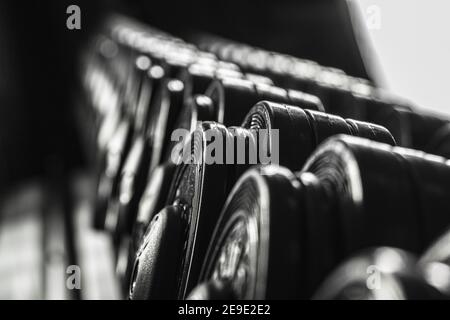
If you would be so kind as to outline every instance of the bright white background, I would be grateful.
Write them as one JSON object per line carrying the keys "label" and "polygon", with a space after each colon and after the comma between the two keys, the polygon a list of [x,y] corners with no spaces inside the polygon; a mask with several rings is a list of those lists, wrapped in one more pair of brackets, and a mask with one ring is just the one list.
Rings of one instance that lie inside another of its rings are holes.
{"label": "bright white background", "polygon": [[[384,82],[387,88],[401,96],[405,97],[421,106],[450,114],[450,0],[355,0],[363,17],[369,23],[368,34],[376,53],[375,59],[381,69]],[[373,23],[373,13],[374,6],[379,7],[379,26]]]}

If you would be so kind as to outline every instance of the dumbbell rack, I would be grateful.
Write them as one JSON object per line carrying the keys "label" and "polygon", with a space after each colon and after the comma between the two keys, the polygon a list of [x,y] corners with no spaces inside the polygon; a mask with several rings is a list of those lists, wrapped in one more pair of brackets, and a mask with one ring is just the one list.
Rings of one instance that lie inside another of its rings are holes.
{"label": "dumbbell rack", "polygon": [[[344,269],[335,269],[345,260],[364,249],[378,247],[361,265],[366,269],[388,254],[407,260],[407,269],[399,269],[388,275],[403,283],[417,283],[413,290],[404,289],[404,298],[442,297],[448,293],[427,280],[424,266],[437,261],[438,257],[430,257],[418,270],[407,253],[383,247],[392,246],[421,255],[433,239],[444,233],[447,220],[442,214],[448,206],[443,194],[447,187],[443,181],[449,170],[446,160],[450,155],[450,121],[441,115],[430,114],[407,101],[391,95],[366,80],[350,76],[338,69],[322,66],[314,62],[254,47],[213,36],[195,35],[194,44],[122,16],[111,16],[86,49],[81,66],[81,87],[76,111],[86,155],[97,179],[96,197],[93,201],[93,225],[103,233],[102,245],[110,248],[120,285],[110,284],[121,295],[132,299],[239,298],[353,298],[349,289],[355,280],[367,297],[374,297],[360,273],[352,280],[338,275]],[[237,166],[194,164],[182,165],[172,163],[173,146],[169,136],[177,127],[187,130],[194,149],[208,143],[205,137],[208,130],[224,136],[235,134],[251,140],[255,131],[265,129],[280,130],[280,166]],[[407,219],[406,210],[435,217],[435,223],[428,222],[426,231],[402,230],[402,219]],[[390,221],[372,222],[376,231],[372,234],[364,219],[353,217],[356,213],[374,220],[378,209],[394,214],[392,228],[385,226]],[[230,224],[238,209],[259,212],[261,220],[245,220],[235,230]],[[337,232],[332,224],[344,224],[343,240],[336,241],[326,238]],[[300,260],[313,254],[315,242],[322,258],[313,264]],[[277,221],[279,212],[293,213],[265,230],[263,220]],[[231,248],[247,259],[231,266],[233,260],[226,248]],[[307,218],[296,211],[324,215],[324,221]],[[276,250],[299,250],[299,257],[294,258]],[[301,234],[292,222],[299,224],[310,221]],[[376,202],[393,197],[391,208]],[[251,223],[258,231],[258,238],[251,238]],[[400,180],[393,179],[382,172],[377,173],[380,167]],[[323,285],[318,287],[333,270],[338,270]],[[405,205],[417,201],[420,209]],[[240,246],[240,242],[253,245],[244,250]],[[326,257],[324,253],[339,244],[337,248]],[[343,214],[344,222],[332,214]],[[276,260],[289,262],[280,267]],[[310,271],[313,276],[302,285]],[[348,269],[359,264],[349,262]]]}

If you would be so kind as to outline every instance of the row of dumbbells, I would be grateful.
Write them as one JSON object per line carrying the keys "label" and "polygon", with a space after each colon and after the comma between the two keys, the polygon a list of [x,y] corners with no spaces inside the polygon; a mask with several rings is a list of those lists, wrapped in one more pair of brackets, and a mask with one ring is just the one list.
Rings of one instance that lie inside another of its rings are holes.
{"label": "row of dumbbells", "polygon": [[[312,62],[218,40],[202,39],[199,45],[204,51],[175,37],[121,17],[112,17],[86,52],[83,67],[84,112],[92,118],[85,131],[92,130],[98,182],[94,219],[95,226],[111,233],[117,257],[117,270],[122,282],[124,295],[134,299],[186,298],[194,288],[191,297],[252,298],[310,298],[329,273],[344,259],[358,250],[374,246],[395,246],[418,254],[448,226],[446,215],[446,176],[450,171],[445,159],[409,149],[393,147],[396,143],[438,155],[446,155],[448,120],[418,112],[403,101],[389,98],[364,80],[351,77],[338,70],[320,66]],[[278,165],[253,166],[267,163],[260,154],[250,163],[250,147],[257,140],[256,147],[266,146],[268,155],[278,154]],[[208,163],[211,134],[218,143],[216,150],[231,162]],[[244,161],[238,161],[239,155],[226,148],[231,136],[232,141],[244,141]],[[187,135],[177,142],[173,135],[174,129],[184,129]],[[258,133],[263,131],[268,133],[263,139]]]}

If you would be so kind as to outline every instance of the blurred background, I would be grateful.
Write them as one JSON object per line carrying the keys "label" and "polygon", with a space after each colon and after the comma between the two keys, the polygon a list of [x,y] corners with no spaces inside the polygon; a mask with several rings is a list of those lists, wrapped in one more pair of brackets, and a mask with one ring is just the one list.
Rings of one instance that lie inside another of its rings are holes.
{"label": "blurred background", "polygon": [[[78,291],[69,292],[64,288],[65,267],[90,254],[105,262],[85,267],[98,275],[84,281],[92,288],[87,298],[116,298],[112,267],[107,262],[108,256],[99,256],[97,252],[105,252],[105,241],[93,231],[84,231],[83,236],[77,236],[71,217],[74,209],[83,210],[84,204],[76,199],[90,197],[87,182],[79,178],[87,168],[73,118],[73,109],[79,82],[78,73],[80,52],[105,15],[111,12],[120,12],[186,39],[194,32],[199,31],[215,34],[241,42],[315,61],[323,65],[340,68],[350,75],[366,78],[425,108],[450,114],[446,93],[450,91],[450,83],[447,78],[450,73],[450,40],[448,36],[450,5],[446,0],[366,0],[352,1],[318,0],[303,1],[295,0],[260,1],[254,0],[180,1],[108,0],[84,1],[72,0],[19,1],[3,0],[0,6],[0,298],[80,298]],[[81,8],[81,30],[70,30],[66,28],[67,7],[74,4]],[[84,246],[94,252],[88,253],[78,249]],[[87,225],[82,216],[76,223]]]}

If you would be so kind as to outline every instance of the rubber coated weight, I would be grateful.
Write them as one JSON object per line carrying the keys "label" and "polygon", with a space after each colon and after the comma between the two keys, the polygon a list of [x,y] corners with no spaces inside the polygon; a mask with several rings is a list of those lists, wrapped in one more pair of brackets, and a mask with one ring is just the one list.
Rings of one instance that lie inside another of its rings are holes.
{"label": "rubber coated weight", "polygon": [[[288,170],[278,167],[263,167],[260,172],[256,169],[249,170],[237,183],[233,189],[221,214],[212,239],[200,279],[204,284],[213,279],[217,281],[228,282],[232,288],[232,295],[238,299],[293,299],[302,297],[301,287],[302,267],[303,260],[301,254],[302,237],[301,230],[306,227],[302,222],[301,215],[297,214],[300,209],[298,200],[301,196],[300,187],[292,173]],[[283,201],[278,200],[283,197]]]}
{"label": "rubber coated weight", "polygon": [[171,162],[157,167],[150,173],[147,185],[139,203],[138,213],[134,223],[128,247],[123,247],[123,256],[127,256],[127,265],[126,265],[123,277],[123,282],[128,285],[130,281],[132,269],[138,248],[143,238],[144,233],[147,227],[154,216],[164,208],[171,183],[171,179],[174,175],[175,167]]}
{"label": "rubber coated weight", "polygon": [[309,173],[304,173],[297,177],[291,171],[282,167],[269,166],[259,169],[252,169],[242,176],[233,189],[220,216],[202,270],[200,279],[202,283],[214,279],[230,282],[236,299],[290,299],[309,298],[323,277],[331,271],[335,264],[339,249],[339,235],[336,231],[336,221],[334,217],[334,200],[320,180]]}
{"label": "rubber coated weight", "polygon": [[[431,212],[428,208],[434,208],[430,200],[430,190],[437,188],[445,189],[444,181],[450,171],[443,158],[429,156],[406,149],[394,147],[355,137],[341,136],[327,141],[320,147],[308,161],[303,170],[310,172],[320,177],[332,176],[336,178],[329,183],[340,181],[341,185],[333,187],[341,193],[336,195],[340,203],[338,204],[345,248],[352,252],[356,250],[371,246],[385,245],[397,247],[418,253],[428,244],[434,233],[439,231],[438,226],[450,222],[438,213]],[[440,193],[432,200],[438,200],[444,208],[448,202],[443,198],[444,193]],[[430,174],[432,181],[424,180],[426,184],[421,183],[425,173]],[[435,218],[439,223],[432,223]],[[441,174],[441,178],[436,177]]]}
{"label": "rubber coated weight", "polygon": [[135,261],[129,293],[129,298],[133,300],[164,299],[171,299],[174,295],[178,280],[172,276],[176,271],[183,247],[183,238],[185,223],[178,207],[167,207],[155,216],[149,226],[145,236],[144,241],[138,253]]}
{"label": "rubber coated weight", "polygon": [[269,138],[268,142],[269,146],[267,150],[272,152],[272,146],[275,142],[271,140],[273,136],[272,129],[277,129],[279,137],[279,164],[287,167],[293,170],[300,170],[309,156],[319,144],[329,137],[338,134],[346,134],[364,137],[377,141],[395,145],[395,141],[389,132],[383,127],[368,123],[351,120],[345,120],[339,117],[319,112],[308,110],[304,110],[297,107],[268,102],[260,102],[250,111],[244,120],[242,126],[251,130],[267,129]]}
{"label": "rubber coated weight", "polygon": [[[210,166],[206,164],[207,137],[205,136],[208,132],[217,139],[221,140],[221,149],[216,151],[226,155],[226,144],[227,132],[225,127],[219,124],[204,122],[191,136],[191,140],[187,144],[188,148],[192,148],[192,152],[187,154],[191,161],[178,166],[167,201],[168,204],[174,204],[182,206],[189,222],[188,226],[187,245],[182,255],[183,259],[180,269],[181,281],[177,296],[182,299],[192,288],[198,274],[216,219],[224,200],[223,196],[227,191],[228,181],[230,177],[229,169],[226,164],[221,164]],[[217,182],[220,181],[219,189]]]}

